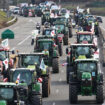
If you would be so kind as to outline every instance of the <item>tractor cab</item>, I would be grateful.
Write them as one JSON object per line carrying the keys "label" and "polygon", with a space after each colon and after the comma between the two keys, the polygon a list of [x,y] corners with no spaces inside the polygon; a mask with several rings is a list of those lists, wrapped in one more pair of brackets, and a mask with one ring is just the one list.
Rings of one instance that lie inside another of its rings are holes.
{"label": "tractor cab", "polygon": [[[18,62],[18,66],[21,67],[27,68],[31,69],[36,70],[36,71],[40,76],[47,73],[46,72],[47,69],[49,67],[47,65],[48,65],[47,59],[48,59],[48,55],[45,53],[40,53],[36,52],[38,53],[30,53],[32,54],[26,53],[22,53],[18,55],[19,59]],[[42,69],[40,69],[40,67],[42,60],[45,60],[43,62],[46,64],[45,67],[46,70],[42,71],[44,70]]]}
{"label": "tractor cab", "polygon": [[77,43],[86,43],[84,44],[89,43],[93,43],[93,36],[92,32],[85,31],[83,32],[77,32]]}
{"label": "tractor cab", "polygon": [[2,81],[0,84],[0,105],[13,105],[11,104],[16,105],[20,105],[19,102],[20,101],[18,95],[17,96],[16,84],[15,83],[5,82],[3,83]]}
{"label": "tractor cab", "polygon": [[51,36],[55,36],[57,33],[56,29],[52,28],[45,28],[43,31],[43,35]]}
{"label": "tractor cab", "polygon": [[34,72],[34,70],[30,71],[32,70],[25,68],[19,68],[15,69],[11,69],[12,79],[11,77],[12,82],[16,82],[19,78],[19,81],[17,82],[22,83],[27,83],[27,85],[30,85],[32,82],[32,76]]}
{"label": "tractor cab", "polygon": [[[70,61],[68,62],[69,64],[75,61],[75,59],[82,58],[80,57],[85,56],[87,58],[93,58],[94,53],[97,51],[97,47],[96,47],[92,44],[71,44],[70,48],[67,48],[66,50],[66,54],[70,55]],[[68,58],[69,58],[69,57],[68,56]]]}
{"label": "tractor cab", "polygon": [[[37,46],[36,47],[39,52],[42,51],[50,51],[51,52],[53,49],[54,48],[57,46],[55,45],[53,40],[51,39],[40,39],[38,40],[37,41]],[[51,53],[49,53],[49,54],[50,54]]]}

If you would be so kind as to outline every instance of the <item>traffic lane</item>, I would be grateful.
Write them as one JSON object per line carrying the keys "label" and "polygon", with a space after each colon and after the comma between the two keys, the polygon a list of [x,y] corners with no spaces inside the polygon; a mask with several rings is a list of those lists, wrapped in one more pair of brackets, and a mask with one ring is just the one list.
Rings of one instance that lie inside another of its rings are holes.
{"label": "traffic lane", "polygon": [[[69,86],[66,82],[66,66],[62,66],[63,63],[66,63],[66,58],[67,54],[66,56],[65,51],[67,46],[63,46],[63,51],[64,53],[62,57],[60,57],[60,73],[58,74],[52,74],[51,77],[51,96],[50,94],[49,98],[44,98],[43,101],[43,105],[70,105],[69,100]],[[96,104],[95,97],[96,96],[90,96],[86,97],[84,96],[80,96],[79,95],[78,100],[79,98],[78,105],[85,105],[83,104],[88,105],[103,105],[101,104]],[[75,42],[76,42],[76,36],[74,28],[73,30],[73,34],[74,34],[73,38],[70,38],[69,40],[71,44]]]}
{"label": "traffic lane", "polygon": [[26,17],[28,18],[24,17],[18,16],[18,21],[13,25],[4,29],[1,29],[0,32],[1,34],[5,29],[9,29],[12,30],[15,34],[15,39],[13,39],[9,40],[10,46],[12,48],[17,48],[15,47],[19,46],[25,41],[32,36],[31,35],[32,30],[36,29],[35,28],[35,24],[39,21],[40,21],[40,18],[38,17],[33,18],[35,17]]}

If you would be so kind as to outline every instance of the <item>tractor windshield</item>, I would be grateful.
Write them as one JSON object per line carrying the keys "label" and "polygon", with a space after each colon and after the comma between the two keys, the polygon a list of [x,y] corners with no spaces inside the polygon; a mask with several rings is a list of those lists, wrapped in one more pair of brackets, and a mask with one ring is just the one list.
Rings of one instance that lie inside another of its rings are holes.
{"label": "tractor windshield", "polygon": [[14,94],[13,88],[0,88],[0,99],[9,100],[13,98]]}
{"label": "tractor windshield", "polygon": [[45,35],[51,35],[51,30],[45,30]]}
{"label": "tractor windshield", "polygon": [[16,70],[15,72],[14,70],[13,77],[13,82],[16,82],[17,79],[21,84],[21,82],[26,83],[29,85],[30,83],[31,85],[32,80],[31,82],[32,75],[30,71],[28,70]]}
{"label": "tractor windshield", "polygon": [[21,63],[23,67],[28,67],[30,65],[35,65],[35,63],[40,64],[40,56],[36,55],[24,55],[26,56],[22,56],[21,59]]}
{"label": "tractor windshield", "polygon": [[97,67],[95,62],[80,62],[77,64],[77,68],[78,72],[89,72],[96,71],[96,67]]}
{"label": "tractor windshield", "polygon": [[90,47],[84,47],[80,46],[76,48],[76,52],[77,56],[82,55],[88,55],[90,51]]}
{"label": "tractor windshield", "polygon": [[45,30],[45,35],[50,35],[55,34],[55,30]]}
{"label": "tractor windshield", "polygon": [[56,21],[64,21],[62,22],[66,21],[66,18],[57,18]]}
{"label": "tractor windshield", "polygon": [[43,41],[39,43],[39,47],[41,51],[44,50],[50,50],[52,47],[52,42],[50,41]]}
{"label": "tractor windshield", "polygon": [[87,41],[88,42],[92,42],[92,35],[82,35],[82,34],[78,36],[79,40],[79,42]]}
{"label": "tractor windshield", "polygon": [[7,56],[6,57],[6,52],[4,51],[0,51],[0,60],[3,61],[5,60]]}
{"label": "tractor windshield", "polygon": [[61,30],[61,31],[65,29],[63,28],[66,27],[62,24],[58,24],[60,25],[55,25],[56,29]]}

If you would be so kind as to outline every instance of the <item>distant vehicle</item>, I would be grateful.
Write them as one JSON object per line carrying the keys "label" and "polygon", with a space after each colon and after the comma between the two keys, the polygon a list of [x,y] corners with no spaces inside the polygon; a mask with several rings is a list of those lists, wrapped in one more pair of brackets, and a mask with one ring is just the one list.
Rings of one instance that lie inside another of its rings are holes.
{"label": "distant vehicle", "polygon": [[13,13],[15,14],[19,14],[19,9],[21,8],[17,7],[15,9],[14,7]]}
{"label": "distant vehicle", "polygon": [[97,15],[96,20],[101,23],[103,22],[101,17],[99,16],[98,17]]}

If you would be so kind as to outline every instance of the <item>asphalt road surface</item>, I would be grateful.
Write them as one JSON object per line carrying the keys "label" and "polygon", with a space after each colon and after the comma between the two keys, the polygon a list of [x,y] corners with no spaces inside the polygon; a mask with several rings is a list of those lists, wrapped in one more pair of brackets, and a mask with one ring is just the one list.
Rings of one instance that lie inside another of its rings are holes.
{"label": "asphalt road surface", "polygon": [[[63,51],[64,53],[62,57],[61,56],[59,60],[60,64],[59,62],[60,68],[60,73],[58,74],[52,74],[51,77],[51,96],[50,94],[49,98],[44,98],[43,101],[43,105],[70,105],[69,100],[69,85],[67,85],[66,80],[66,66],[62,66],[62,64],[66,62],[66,58],[65,49],[67,46],[63,46]],[[15,35],[15,39],[14,40],[10,40],[9,42],[11,49],[19,50],[21,52],[32,52],[33,50],[33,46],[31,46],[31,34],[32,30],[36,29],[35,28],[35,25],[36,23],[41,21],[42,20],[38,17],[33,18],[29,17],[26,18],[22,17],[18,17],[18,21],[13,25],[9,27],[7,28],[12,30],[13,32],[14,30]],[[95,100],[95,96],[89,97],[91,96],[85,97],[79,96],[79,100],[78,105],[96,105]],[[71,43],[73,43],[77,40],[75,40],[76,36],[75,33],[75,29],[73,29],[73,38],[69,39],[70,44]],[[100,37],[99,40],[99,45],[101,51],[102,46],[100,42]],[[0,34],[6,29],[8,29],[6,28],[0,30]],[[100,25],[104,28],[105,27],[105,23],[104,23]],[[100,51],[100,59],[102,59],[102,54]],[[104,103],[100,105],[105,105],[105,103]],[[100,68],[104,70],[102,67]],[[105,22],[105,18],[104,21]]]}

